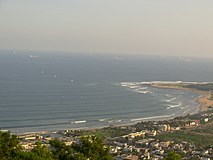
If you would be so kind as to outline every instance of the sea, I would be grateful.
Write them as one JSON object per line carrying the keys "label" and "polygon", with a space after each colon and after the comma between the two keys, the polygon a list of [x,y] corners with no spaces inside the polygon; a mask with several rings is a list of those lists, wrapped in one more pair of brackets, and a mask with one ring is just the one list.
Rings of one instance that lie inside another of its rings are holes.
{"label": "sea", "polygon": [[9,130],[14,133],[46,131],[54,131],[68,129],[86,129],[110,126],[136,123],[144,120],[169,119],[174,117],[198,112],[199,105],[195,101],[200,95],[186,91],[180,91],[169,89],[154,88],[146,85],[142,82],[161,81],[213,82],[213,66],[212,59],[206,58],[199,58],[145,55],[132,55],[93,53],[46,52],[36,51],[22,51],[2,50],[0,53],[0,129]]}

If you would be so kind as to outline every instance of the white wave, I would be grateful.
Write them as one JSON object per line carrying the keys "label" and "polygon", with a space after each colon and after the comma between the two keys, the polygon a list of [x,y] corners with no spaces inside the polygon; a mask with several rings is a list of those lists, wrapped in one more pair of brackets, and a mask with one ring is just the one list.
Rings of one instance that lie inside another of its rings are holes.
{"label": "white wave", "polygon": [[182,105],[181,101],[179,104],[175,105],[167,105],[170,106],[166,108],[168,109],[175,108],[181,106]]}
{"label": "white wave", "polygon": [[182,113],[183,115],[187,113],[188,111],[189,110],[185,111]]}
{"label": "white wave", "polygon": [[100,122],[104,122],[105,121],[110,120],[110,118],[106,118],[104,119],[99,119]]}
{"label": "white wave", "polygon": [[129,86],[129,88],[133,89],[138,88],[138,86]]}
{"label": "white wave", "polygon": [[132,82],[123,82],[119,84],[121,85],[121,86],[130,88],[134,89],[132,88],[137,88],[140,87],[136,84],[138,83]]}
{"label": "white wave", "polygon": [[182,111],[184,109],[187,109],[191,107],[190,104],[189,106],[181,107]]}
{"label": "white wave", "polygon": [[129,85],[127,86],[131,85],[135,85],[137,83],[131,82],[122,82],[121,85]]}
{"label": "white wave", "polygon": [[163,118],[167,118],[172,116],[175,114],[170,114],[172,115],[169,114],[167,115],[157,116],[151,117],[141,118],[131,119],[132,122],[137,121],[150,120],[148,119],[152,120],[151,119]]}
{"label": "white wave", "polygon": [[187,110],[182,113],[182,114],[186,114],[188,112],[189,114],[190,109],[187,109]]}
{"label": "white wave", "polygon": [[146,89],[149,87],[140,87],[142,86],[138,85],[142,83],[132,82],[123,82],[119,84],[124,87],[126,87],[132,89],[132,90],[137,92],[140,93],[144,94],[151,93],[151,92]]}
{"label": "white wave", "polygon": [[99,119],[100,122],[106,121],[108,119]]}
{"label": "white wave", "polygon": [[143,91],[139,90],[134,90],[138,93],[144,94],[151,93],[150,91],[146,90]]}
{"label": "white wave", "polygon": [[139,89],[144,90],[145,90],[149,87],[142,87]]}
{"label": "white wave", "polygon": [[39,56],[31,55],[28,56],[31,58],[41,58]]}
{"label": "white wave", "polygon": [[74,121],[75,124],[86,123],[86,120],[81,120],[83,121]]}
{"label": "white wave", "polygon": [[172,101],[177,99],[177,97],[174,97],[174,98],[167,100],[162,100],[166,102],[168,102],[166,103],[172,102]]}

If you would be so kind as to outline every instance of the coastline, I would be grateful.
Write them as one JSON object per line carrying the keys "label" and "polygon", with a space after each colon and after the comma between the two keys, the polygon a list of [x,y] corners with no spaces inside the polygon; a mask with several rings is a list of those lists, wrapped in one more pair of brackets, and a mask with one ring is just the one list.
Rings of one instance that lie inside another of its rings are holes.
{"label": "coastline", "polygon": [[202,91],[190,88],[185,88],[180,86],[174,85],[169,85],[171,84],[165,85],[163,85],[159,83],[160,84],[155,83],[157,84],[149,84],[153,87],[167,89],[181,90],[190,92],[195,93],[201,95],[194,101],[196,102],[200,105],[198,105],[199,109],[199,112],[204,112],[209,110],[209,106],[213,106],[213,100],[210,100],[211,94],[207,91]]}
{"label": "coastline", "polygon": [[209,93],[204,93],[201,97],[196,100],[196,103],[197,101],[200,105],[200,112],[208,111],[209,110],[209,106],[213,106],[213,100],[210,100],[211,94]]}
{"label": "coastline", "polygon": [[[168,83],[167,85],[159,83],[155,83],[153,84],[149,84],[150,86],[158,88],[167,89],[181,90],[198,94],[201,95],[194,101],[197,102],[199,104],[193,113],[194,114],[198,114],[196,113],[208,111],[209,107],[207,106],[213,105],[213,100],[209,100],[209,99],[211,96],[211,94],[209,92],[196,90],[197,89],[186,88],[176,85],[172,85]],[[92,127],[88,127],[70,128],[65,128],[58,130],[51,130],[35,131],[32,133],[38,133],[42,132],[47,133],[53,133],[57,132],[61,130],[87,130],[102,129],[108,127],[115,127],[126,126],[130,126],[138,123],[144,121],[158,121],[171,120],[177,117],[177,115],[161,115],[163,116],[151,117],[146,117],[134,119],[132,121],[125,123],[116,123],[103,126]],[[31,133],[33,132],[17,132],[13,134],[24,134]]]}

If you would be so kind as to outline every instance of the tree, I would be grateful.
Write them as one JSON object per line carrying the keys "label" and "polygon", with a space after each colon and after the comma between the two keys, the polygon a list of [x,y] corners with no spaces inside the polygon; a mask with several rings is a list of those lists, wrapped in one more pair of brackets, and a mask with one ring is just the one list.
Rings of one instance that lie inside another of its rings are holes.
{"label": "tree", "polygon": [[53,156],[51,151],[45,146],[42,146],[41,142],[37,142],[36,145],[37,146],[33,148],[31,152],[32,158],[32,160],[53,160]]}
{"label": "tree", "polygon": [[110,154],[109,153],[109,147],[105,147],[101,138],[93,136],[85,136],[87,137],[82,137],[79,145],[75,144],[72,146],[76,151],[81,153],[87,158],[93,160],[111,160],[112,158]]}
{"label": "tree", "polygon": [[86,160],[86,159],[82,153],[77,152],[70,146],[66,146],[65,143],[62,142],[57,140],[53,140],[49,142],[51,143],[50,144],[52,148],[52,152],[54,156],[55,159],[62,160]]}
{"label": "tree", "polygon": [[111,160],[112,158],[110,154],[109,153],[109,147],[105,147],[101,138],[98,138],[94,136],[81,137],[80,144],[74,144],[70,146],[68,146],[63,142],[56,140],[54,140],[50,141],[51,148],[49,149],[40,142],[37,142],[35,147],[30,151],[23,151],[23,150],[19,144],[19,141],[15,135],[11,135],[10,132],[0,132],[0,160],[88,160],[86,159],[95,160]]}
{"label": "tree", "polygon": [[42,146],[41,142],[37,142],[35,147],[30,151],[26,152],[23,151],[21,152],[20,153],[16,158],[16,160],[54,160],[52,153],[46,146]]}
{"label": "tree", "polygon": [[181,156],[179,154],[172,152],[170,152],[164,160],[181,160]]}
{"label": "tree", "polygon": [[1,132],[0,130],[0,158],[4,160],[5,159],[16,159],[16,157],[20,154],[21,150],[21,148],[19,144],[19,141],[15,135],[11,135],[10,132]]}

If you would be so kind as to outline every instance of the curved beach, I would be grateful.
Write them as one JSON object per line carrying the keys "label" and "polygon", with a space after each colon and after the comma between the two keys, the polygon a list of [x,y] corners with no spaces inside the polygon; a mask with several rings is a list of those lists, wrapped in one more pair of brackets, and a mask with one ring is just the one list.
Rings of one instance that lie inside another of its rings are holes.
{"label": "curved beach", "polygon": [[168,83],[167,85],[163,85],[159,83],[155,83],[151,84],[151,86],[159,88],[169,89],[173,89],[178,90],[188,91],[199,94],[201,96],[195,100],[198,104],[199,102],[199,111],[202,112],[208,111],[210,106],[213,106],[213,100],[211,100],[211,93],[208,91],[202,91],[195,89],[190,88],[186,88],[176,85],[172,85]]}
{"label": "curved beach", "polygon": [[213,106],[213,100],[210,100],[211,96],[211,94],[209,93],[204,92],[202,96],[201,97],[197,99],[197,101],[200,105],[200,110],[201,112],[208,111],[210,106]]}

